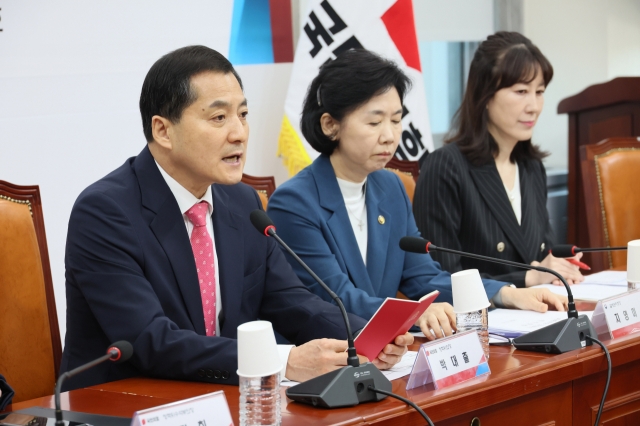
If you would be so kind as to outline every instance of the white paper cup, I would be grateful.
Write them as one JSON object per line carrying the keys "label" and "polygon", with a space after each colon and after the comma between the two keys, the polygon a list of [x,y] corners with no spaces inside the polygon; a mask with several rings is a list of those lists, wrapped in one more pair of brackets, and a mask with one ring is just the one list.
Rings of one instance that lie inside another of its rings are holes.
{"label": "white paper cup", "polygon": [[282,363],[278,352],[276,342],[271,322],[265,321],[253,321],[238,326],[237,331],[238,355],[238,366],[237,375],[245,377],[260,377],[273,375],[281,371],[282,367]]}
{"label": "white paper cup", "polygon": [[478,269],[471,269],[458,272],[451,275],[454,313],[463,313],[477,311],[489,307],[490,304],[479,273]]}
{"label": "white paper cup", "polygon": [[628,243],[627,260],[627,281],[634,283],[640,283],[640,240],[633,240]]}

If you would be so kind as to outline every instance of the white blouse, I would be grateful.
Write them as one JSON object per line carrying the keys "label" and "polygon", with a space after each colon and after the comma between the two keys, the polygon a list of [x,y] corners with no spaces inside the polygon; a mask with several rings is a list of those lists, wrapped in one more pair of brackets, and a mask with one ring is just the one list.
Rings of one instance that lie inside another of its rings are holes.
{"label": "white blouse", "polygon": [[516,168],[514,184],[513,188],[510,190],[504,185],[508,197],[512,207],[515,215],[519,224],[521,224],[522,209],[521,204],[521,194],[520,185],[519,170],[517,162],[516,164]]}
{"label": "white blouse", "polygon": [[368,241],[367,234],[367,214],[365,200],[366,191],[365,190],[366,179],[362,182],[356,183],[337,178],[338,183],[345,203],[345,205],[358,246],[365,265],[367,256],[367,245]]}

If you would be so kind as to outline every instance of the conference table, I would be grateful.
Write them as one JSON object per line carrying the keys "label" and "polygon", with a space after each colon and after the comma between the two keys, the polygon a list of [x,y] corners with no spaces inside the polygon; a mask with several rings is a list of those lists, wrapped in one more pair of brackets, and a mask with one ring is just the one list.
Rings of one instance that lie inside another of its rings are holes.
{"label": "conference table", "polygon": [[[558,355],[521,351],[507,346],[491,346],[489,363],[492,374],[439,390],[427,385],[409,391],[405,390],[408,376],[392,382],[393,392],[406,397],[419,404],[437,425],[534,425],[538,426],[567,425],[593,425],[606,379],[607,361],[599,345],[593,346]],[[237,386],[143,378],[132,378],[62,393],[62,410],[126,417],[131,417],[136,411],[220,390],[224,390],[235,424],[239,425],[238,416],[239,394]],[[328,410],[300,404],[287,399],[282,388],[282,425],[418,425],[426,423],[412,408],[390,397],[376,403],[367,403],[353,407]],[[613,368],[612,379],[601,423],[608,425],[640,425],[640,333],[604,342],[611,353]],[[8,410],[18,410],[36,406],[54,408],[54,396],[49,396],[13,404]],[[412,350],[416,350],[424,340],[418,339]]]}

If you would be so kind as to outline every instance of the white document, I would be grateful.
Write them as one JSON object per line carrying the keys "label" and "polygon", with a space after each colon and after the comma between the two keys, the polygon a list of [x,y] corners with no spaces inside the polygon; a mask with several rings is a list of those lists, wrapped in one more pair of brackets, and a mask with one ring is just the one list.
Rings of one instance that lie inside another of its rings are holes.
{"label": "white document", "polygon": [[[401,361],[392,368],[388,370],[383,370],[381,371],[390,381],[406,376],[410,374],[414,364],[417,355],[417,351],[409,351],[402,357]],[[281,381],[280,385],[284,387],[294,386],[300,383],[298,382],[285,379]]]}
{"label": "white document", "polygon": [[596,273],[586,276],[584,281],[580,284],[594,284],[612,286],[620,286],[627,287],[627,271],[604,271],[602,272]]}
{"label": "white document", "polygon": [[[567,318],[567,312],[555,311],[548,311],[545,313],[523,310],[501,309],[496,309],[489,312],[489,332],[495,332],[499,334],[502,332],[509,332],[525,334],[539,329]],[[587,315],[590,319],[594,311],[582,311],[578,313]]]}
{"label": "white document", "polygon": [[[579,283],[570,287],[575,300],[594,301],[598,301],[616,295],[623,293],[627,291],[627,287],[616,286],[612,285],[603,285]],[[543,288],[547,288],[552,292],[557,294],[566,296],[567,292],[564,286],[557,286],[550,284],[544,284],[537,287]]]}

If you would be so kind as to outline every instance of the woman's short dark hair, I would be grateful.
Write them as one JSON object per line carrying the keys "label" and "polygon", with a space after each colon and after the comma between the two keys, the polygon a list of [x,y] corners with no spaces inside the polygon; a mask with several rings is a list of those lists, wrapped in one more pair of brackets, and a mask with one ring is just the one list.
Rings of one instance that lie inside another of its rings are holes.
{"label": "woman's short dark hair", "polygon": [[230,62],[221,53],[204,46],[196,45],[180,48],[165,55],[155,62],[146,75],[142,88],[139,104],[142,120],[144,134],[148,142],[153,140],[151,122],[153,115],[159,115],[175,123],[179,122],[184,110],[196,100],[198,95],[191,85],[191,78],[200,73],[210,71],[224,74],[233,73],[242,89],[242,81]]}
{"label": "woman's short dark hair", "polygon": [[374,97],[382,94],[394,86],[402,102],[411,85],[411,81],[395,63],[365,49],[355,49],[343,52],[336,59],[324,64],[317,75],[309,86],[303,105],[303,109],[300,124],[301,130],[305,138],[314,149],[321,153],[329,155],[334,151],[338,142],[325,135],[321,127],[320,118],[325,113],[330,114],[335,120],[340,121],[347,115]]}
{"label": "woman's short dark hair", "polygon": [[[471,62],[467,86],[462,103],[455,116],[453,132],[444,143],[456,143],[462,152],[472,164],[480,165],[491,161],[498,152],[498,146],[489,133],[487,127],[488,118],[487,105],[498,90],[520,83],[528,83],[534,80],[541,71],[545,86],[549,84],[553,76],[553,68],[549,61],[529,39],[516,32],[498,32],[481,43]],[[526,159],[541,159],[548,155],[528,140],[519,142],[512,151],[510,159],[513,162]]]}

